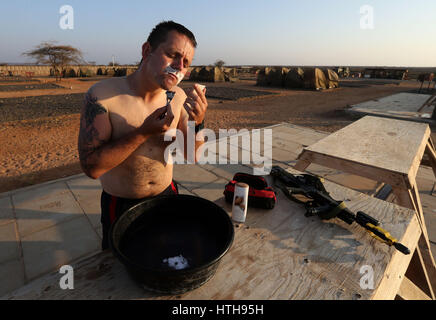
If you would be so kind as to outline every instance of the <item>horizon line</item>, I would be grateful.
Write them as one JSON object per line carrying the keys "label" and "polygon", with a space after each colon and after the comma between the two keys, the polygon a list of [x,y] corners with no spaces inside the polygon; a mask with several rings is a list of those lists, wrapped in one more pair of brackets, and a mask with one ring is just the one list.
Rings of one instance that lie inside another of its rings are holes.
{"label": "horizon line", "polygon": [[[436,69],[436,66],[418,66],[396,65],[351,65],[329,64],[297,64],[293,65],[287,64],[227,64],[223,67],[350,67],[369,68],[373,67],[382,68],[417,68]],[[0,62],[0,66],[52,66],[49,64],[24,63],[12,62]],[[72,64],[69,66],[99,66],[112,67],[112,65],[104,64]],[[191,65],[190,68],[194,67],[213,66],[215,65],[212,63],[210,64],[205,64]],[[113,67],[126,66],[137,66],[137,64],[118,64]]]}

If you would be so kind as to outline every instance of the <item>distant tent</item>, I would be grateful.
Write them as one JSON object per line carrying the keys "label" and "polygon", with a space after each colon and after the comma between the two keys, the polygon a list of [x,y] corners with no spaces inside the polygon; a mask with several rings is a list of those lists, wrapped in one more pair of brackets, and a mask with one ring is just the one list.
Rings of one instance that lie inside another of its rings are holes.
{"label": "distant tent", "polygon": [[309,89],[316,89],[314,90],[327,89],[328,87],[328,81],[325,76],[322,70],[318,68],[309,68],[304,70],[304,88]]}
{"label": "distant tent", "polygon": [[201,70],[201,67],[193,67],[190,72],[189,76],[189,80],[197,80],[199,71]]}
{"label": "distant tent", "polygon": [[63,71],[63,77],[77,77],[77,75],[76,71],[72,68],[68,68]]}
{"label": "distant tent", "polygon": [[225,79],[225,81],[235,82],[238,81],[237,75],[237,71],[236,68],[223,68],[224,75]]}
{"label": "distant tent", "polygon": [[349,67],[345,67],[343,68],[343,72],[342,76],[345,77],[349,77],[350,75],[350,69]]}
{"label": "distant tent", "polygon": [[231,68],[225,67],[227,68],[223,68],[224,73],[230,76],[231,77],[237,77],[237,73],[236,68]]}
{"label": "distant tent", "polygon": [[188,67],[188,69],[186,73],[185,74],[184,79],[187,80],[185,79],[190,79],[192,70],[195,68],[192,67]]}
{"label": "distant tent", "polygon": [[224,74],[232,78],[236,78],[238,75],[238,71],[237,73],[236,68],[223,68]]}
{"label": "distant tent", "polygon": [[302,68],[293,68],[286,74],[284,86],[287,88],[303,88],[304,84],[304,72]]}
{"label": "distant tent", "polygon": [[256,85],[259,86],[264,86],[268,85],[266,79],[266,73],[270,71],[269,70],[270,68],[265,67],[267,68],[264,68],[260,69],[257,73]]}
{"label": "distant tent", "polygon": [[224,78],[226,82],[237,82],[240,80],[236,77],[234,77],[227,75],[229,74],[224,73]]}
{"label": "distant tent", "polygon": [[324,69],[323,71],[327,81],[327,88],[338,88],[339,86],[339,77],[337,73],[331,69]]}
{"label": "distant tent", "polygon": [[270,86],[277,87],[283,87],[286,75],[289,70],[288,68],[272,68],[268,74],[267,75],[267,82],[268,82]]}
{"label": "distant tent", "polygon": [[350,75],[350,68],[348,67],[336,67],[332,69],[338,74],[338,76],[342,78],[351,76]]}
{"label": "distant tent", "polygon": [[200,81],[209,82],[224,82],[225,80],[224,74],[219,67],[204,67],[198,72],[196,80]]}
{"label": "distant tent", "polygon": [[408,77],[408,72],[410,72],[406,69],[402,70],[401,69],[399,70],[394,70],[393,73],[393,79],[404,80],[406,80]]}
{"label": "distant tent", "polygon": [[114,76],[115,74],[115,68],[107,68],[105,72],[105,75],[110,76]]}
{"label": "distant tent", "polygon": [[126,68],[116,68],[115,71],[114,75],[115,77],[119,77],[126,76],[127,70]]}
{"label": "distant tent", "polygon": [[256,85],[262,86],[266,86],[283,87],[286,75],[289,70],[288,68],[275,68],[267,67],[263,69],[262,69],[258,72]]}
{"label": "distant tent", "polygon": [[79,69],[79,73],[80,77],[90,77],[94,75],[92,71],[92,70],[85,68],[83,69]]}

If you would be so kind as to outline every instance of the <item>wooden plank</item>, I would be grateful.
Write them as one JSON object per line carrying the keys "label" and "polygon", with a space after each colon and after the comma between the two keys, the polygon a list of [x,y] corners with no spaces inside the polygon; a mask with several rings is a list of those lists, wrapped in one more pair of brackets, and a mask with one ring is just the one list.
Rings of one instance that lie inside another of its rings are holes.
{"label": "wooden plank", "polygon": [[[393,193],[395,194],[396,198],[396,203],[400,205],[413,210],[418,213],[418,208],[413,200],[412,192],[408,189],[400,188],[393,188]],[[422,224],[421,217],[422,216],[418,216],[418,217],[420,224]]]}
{"label": "wooden plank", "polygon": [[405,276],[409,279],[421,290],[425,293],[430,296],[430,293],[428,284],[424,271],[423,266],[423,262],[418,253],[419,249],[417,247],[413,253],[413,255],[411,261],[407,270]]}
{"label": "wooden plank", "polygon": [[345,172],[358,175],[373,180],[390,184],[394,188],[408,189],[410,186],[406,183],[408,182],[407,175],[394,172],[381,168],[369,166],[358,162],[337,157],[330,155],[320,154],[311,150],[305,149],[300,157],[301,165],[298,163],[294,168],[298,170],[311,163],[314,163]]}
{"label": "wooden plank", "polygon": [[[413,210],[415,213],[419,222],[420,228],[423,234],[424,238],[428,240],[428,234],[425,222],[419,197],[419,195],[417,199],[415,193],[417,189],[416,188],[406,190],[397,188],[393,189],[393,193],[395,194],[396,198],[396,203],[402,206]],[[430,246],[427,247],[430,248]]]}
{"label": "wooden plank", "polygon": [[[401,253],[397,251],[393,255],[391,260],[383,276],[383,280],[374,295],[373,299],[378,300],[394,299],[400,288],[402,282],[404,282],[405,274],[412,258],[412,254],[405,256]],[[403,237],[403,239],[399,239],[402,243],[408,247],[412,253],[413,253],[417,245],[421,232],[417,218],[414,216],[408,228],[407,236]]]}
{"label": "wooden plank", "polygon": [[435,294],[436,290],[436,268],[434,259],[432,255],[430,244],[428,238],[425,238],[423,234],[419,239],[418,244],[417,251],[419,255],[422,264],[425,277],[429,288],[430,296],[434,299],[436,298]]}
{"label": "wooden plank", "polygon": [[295,169],[316,175],[338,184],[365,194],[372,196],[378,193],[381,188],[383,187],[384,183],[375,181],[361,176],[347,173],[340,170],[329,168],[325,166],[307,162],[303,166],[303,161],[299,161],[301,162],[294,165],[294,169]]}
{"label": "wooden plank", "polygon": [[414,158],[411,166],[410,167],[408,174],[408,178],[411,185],[414,183],[417,175],[418,170],[425,152],[427,148],[428,142],[430,138],[431,132],[429,126],[427,126],[422,142],[417,151]]}
{"label": "wooden plank", "polygon": [[432,254],[427,227],[425,222],[423,210],[419,195],[417,186],[414,181],[412,190],[411,190],[414,202],[417,206],[419,211],[416,211],[419,215],[422,222],[422,235],[419,240],[418,245],[418,252],[422,261],[424,273],[428,283],[430,296],[434,299],[436,290],[436,266],[434,258]]}
{"label": "wooden plank", "polygon": [[[349,225],[338,219],[323,221],[315,217],[305,218],[303,206],[290,201],[279,191],[276,207],[271,211],[249,208],[246,223],[235,225],[235,238],[232,248],[223,258],[215,276],[200,288],[178,296],[159,295],[140,289],[128,276],[122,265],[109,253],[102,253],[73,265],[75,281],[74,290],[60,290],[59,285],[61,274],[53,273],[10,294],[5,298],[18,299],[105,299],[109,298],[116,299],[233,299],[352,299],[393,298],[394,287],[400,286],[401,278],[405,272],[411,256],[404,255],[371,237],[358,225]],[[343,200],[352,211],[364,211],[378,219],[383,227],[395,237],[412,248],[416,245],[416,235],[420,233],[414,212],[408,209],[373,198],[327,181],[324,186],[336,200]],[[362,277],[361,270],[362,266],[370,266],[374,272],[374,288],[362,288],[360,281]],[[222,197],[216,203],[223,207],[230,215],[231,207]],[[291,172],[298,173],[290,168]]]}
{"label": "wooden plank", "polygon": [[422,235],[418,241],[418,245],[415,251],[410,264],[406,272],[406,276],[418,287],[426,294],[433,299],[435,299],[433,287],[432,282],[434,282],[434,279],[431,279],[429,274],[427,271],[429,270],[428,266],[423,258],[423,255],[420,247],[422,244]]}
{"label": "wooden plank", "polygon": [[[418,215],[420,220],[422,223],[422,229],[424,238],[427,239],[427,243],[429,238],[424,216],[423,210],[416,182],[413,182],[413,184],[411,190],[409,190],[409,193],[415,206],[415,211]],[[430,244],[429,247],[430,249]]]}
{"label": "wooden plank", "polygon": [[[383,184],[379,182],[359,176],[346,173],[337,170],[331,173],[324,175],[324,178],[330,181],[334,182],[338,184],[362,193],[372,196],[380,189]],[[308,172],[315,172],[321,168],[326,169],[326,167],[323,167],[316,164],[311,164],[308,169],[305,170]]]}
{"label": "wooden plank", "polygon": [[433,300],[414,284],[411,280],[406,277],[404,277],[404,278],[399,289],[398,294],[402,299],[407,300]]}
{"label": "wooden plank", "polygon": [[430,136],[428,141],[430,145],[433,150],[436,150],[435,145],[433,142],[432,137],[433,136]]}
{"label": "wooden plank", "polygon": [[378,117],[367,116],[361,119],[315,143],[306,149],[322,156],[331,156],[337,158],[344,159],[370,167],[384,169],[388,171],[408,175],[411,167],[414,163],[416,157],[423,145],[425,145],[429,137],[429,128],[428,124],[417,123],[406,121],[382,118]]}
{"label": "wooden plank", "polygon": [[430,164],[432,168],[434,175],[435,179],[436,177],[436,153],[429,139],[427,142],[426,147],[425,153],[428,155]]}
{"label": "wooden plank", "polygon": [[306,168],[310,165],[311,161],[307,158],[306,154],[307,154],[305,150],[303,150],[303,152],[298,156],[297,160],[298,160],[296,164],[294,165],[294,169],[300,171],[300,172],[304,172]]}

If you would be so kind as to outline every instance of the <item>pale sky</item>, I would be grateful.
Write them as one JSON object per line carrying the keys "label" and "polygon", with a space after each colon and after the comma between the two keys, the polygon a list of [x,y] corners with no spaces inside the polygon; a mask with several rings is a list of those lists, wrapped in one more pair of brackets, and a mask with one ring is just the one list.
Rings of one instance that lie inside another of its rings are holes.
{"label": "pale sky", "polygon": [[[0,2],[0,62],[33,62],[20,54],[44,41],[57,40],[59,44],[71,45],[83,50],[85,60],[105,64],[111,61],[114,54],[116,62],[124,64],[134,63],[140,60],[141,46],[154,26],[164,20],[173,20],[184,25],[195,34],[198,44],[193,65],[208,65],[221,58],[228,65],[339,65],[436,67],[436,0],[309,0],[305,1],[281,0],[169,0],[163,1],[141,0],[112,1],[46,0],[16,0]],[[62,5],[70,5],[73,9],[73,29],[62,29],[59,23],[64,15],[59,12]],[[373,13],[372,18],[368,10],[368,6]]]}

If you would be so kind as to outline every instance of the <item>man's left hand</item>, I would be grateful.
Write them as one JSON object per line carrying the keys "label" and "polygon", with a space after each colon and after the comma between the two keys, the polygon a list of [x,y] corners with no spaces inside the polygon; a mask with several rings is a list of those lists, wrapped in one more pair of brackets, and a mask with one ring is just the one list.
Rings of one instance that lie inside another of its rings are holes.
{"label": "man's left hand", "polygon": [[206,91],[206,87],[202,90],[197,84],[194,84],[193,88],[186,90],[187,97],[183,105],[189,116],[189,121],[194,121],[197,126],[203,122],[208,105],[207,100],[205,95]]}

